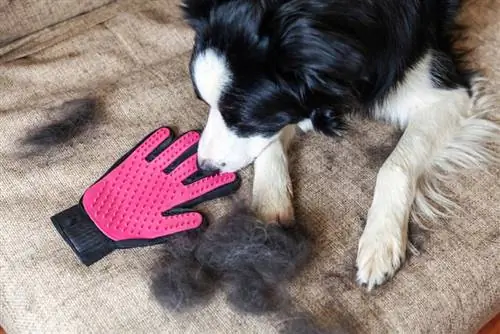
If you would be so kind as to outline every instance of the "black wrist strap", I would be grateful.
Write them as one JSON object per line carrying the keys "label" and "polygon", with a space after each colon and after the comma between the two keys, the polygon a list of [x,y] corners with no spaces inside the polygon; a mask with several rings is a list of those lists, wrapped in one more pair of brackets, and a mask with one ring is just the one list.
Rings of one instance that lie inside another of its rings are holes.
{"label": "black wrist strap", "polygon": [[80,205],[76,205],[55,215],[51,219],[57,230],[83,263],[88,266],[99,260],[111,252],[115,249],[114,241],[104,235],[88,216]]}

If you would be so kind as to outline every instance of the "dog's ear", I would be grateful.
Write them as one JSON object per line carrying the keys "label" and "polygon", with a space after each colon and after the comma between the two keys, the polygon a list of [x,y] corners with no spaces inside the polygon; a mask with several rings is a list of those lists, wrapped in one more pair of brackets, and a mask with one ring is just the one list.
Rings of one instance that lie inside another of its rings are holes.
{"label": "dog's ear", "polygon": [[184,18],[191,27],[196,31],[200,31],[208,22],[210,11],[215,4],[217,0],[183,0],[181,4],[181,9],[183,13]]}
{"label": "dog's ear", "polygon": [[366,53],[356,32],[364,29],[353,14],[349,1],[343,1],[345,7],[339,6],[337,2],[331,6],[322,2],[314,2],[290,1],[283,4],[273,12],[268,13],[263,22],[262,31],[269,36],[267,60],[272,63],[271,68],[280,82],[284,82],[289,89],[293,91],[307,111],[314,127],[319,131],[327,135],[338,135],[344,127],[343,117],[359,105],[356,88],[366,75]]}
{"label": "dog's ear", "polygon": [[262,29],[270,34],[269,51],[269,59],[274,61],[274,67],[279,75],[288,81],[293,80],[297,83],[302,82],[307,89],[314,90],[318,89],[323,90],[328,89],[334,93],[342,94],[346,92],[354,82],[363,76],[365,63],[365,53],[359,41],[353,33],[359,23],[348,21],[349,25],[344,26],[345,20],[343,13],[334,13],[332,8],[300,2],[287,2],[276,10],[271,17],[267,17],[264,22],[266,27]]}

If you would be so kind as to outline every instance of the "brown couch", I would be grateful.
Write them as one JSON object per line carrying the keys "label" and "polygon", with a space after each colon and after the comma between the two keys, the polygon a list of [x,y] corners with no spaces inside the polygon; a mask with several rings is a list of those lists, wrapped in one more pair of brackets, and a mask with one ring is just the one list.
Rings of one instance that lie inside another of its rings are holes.
{"label": "brown couch", "polygon": [[[149,288],[151,273],[160,256],[160,247],[119,251],[88,268],[80,264],[50,223],[49,216],[77,202],[83,190],[105,171],[107,167],[142,137],[160,125],[174,125],[181,131],[202,126],[205,118],[205,107],[194,98],[187,68],[193,34],[182,21],[175,1],[101,0],[38,0],[16,1],[0,0],[0,324],[9,334],[34,332],[47,333],[273,333],[279,324],[271,315],[258,317],[238,314],[227,305],[221,293],[212,303],[191,313],[179,314],[167,312],[152,298]],[[473,172],[448,186],[463,210],[458,216],[431,226],[433,231],[422,231],[413,225],[411,257],[392,281],[369,294],[354,283],[354,265],[357,243],[370,202],[377,170],[397,140],[398,134],[387,126],[367,121],[357,121],[357,125],[342,139],[331,139],[316,135],[307,135],[293,145],[291,154],[297,216],[306,221],[316,241],[313,260],[291,286],[291,292],[302,308],[310,312],[321,325],[338,323],[353,333],[472,333],[500,309],[500,169],[495,165],[487,171]],[[57,107],[65,101],[90,95],[100,97],[102,113],[93,128],[62,147],[37,154],[28,154],[22,139],[37,127],[58,118]],[[471,58],[486,70],[493,89],[500,90],[500,3],[496,0],[470,1],[463,18],[471,26],[469,43],[478,47]],[[227,210],[228,200],[222,199],[200,206],[215,218]],[[245,170],[240,194],[244,197],[250,193],[251,170]]]}

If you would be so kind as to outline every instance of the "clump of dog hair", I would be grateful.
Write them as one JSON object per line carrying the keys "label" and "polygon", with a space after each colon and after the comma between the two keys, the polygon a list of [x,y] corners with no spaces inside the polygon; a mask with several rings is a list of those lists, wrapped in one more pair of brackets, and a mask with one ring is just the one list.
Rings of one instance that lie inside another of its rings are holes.
{"label": "clump of dog hair", "polygon": [[199,245],[195,251],[195,256],[202,266],[218,275],[227,289],[228,301],[238,309],[245,312],[260,313],[278,310],[288,299],[284,282],[294,277],[302,267],[310,254],[310,244],[304,231],[298,223],[288,227],[284,227],[278,224],[268,224],[261,221],[248,209],[241,207],[236,209],[217,224],[213,224],[202,237]]}
{"label": "clump of dog hair", "polygon": [[48,149],[54,146],[64,144],[80,135],[90,127],[98,119],[98,103],[96,99],[91,98],[77,99],[65,102],[59,107],[53,110],[58,113],[58,118],[51,123],[30,131],[32,132],[23,140],[23,144],[33,146],[39,151]]}
{"label": "clump of dog hair", "polygon": [[217,281],[215,276],[209,271],[204,269],[201,265],[194,257],[194,250],[198,245],[203,232],[206,230],[208,224],[204,223],[198,228],[175,234],[170,236],[167,243],[163,245],[165,257],[154,271],[155,275],[152,281],[152,291],[157,300],[167,309],[177,311],[183,311],[202,304],[208,301],[217,288]]}
{"label": "clump of dog hair", "polygon": [[165,266],[158,272],[153,280],[152,291],[156,298],[165,308],[175,311],[183,311],[190,308],[201,305],[208,301],[216,290],[217,283],[213,276],[207,271],[202,268],[199,263],[191,256],[183,258],[176,258]]}
{"label": "clump of dog hair", "polygon": [[241,312],[256,314],[271,313],[277,320],[280,333],[287,334],[311,334],[344,333],[336,330],[326,330],[316,325],[312,317],[306,313],[297,311],[287,289],[287,283],[297,275],[307,262],[310,254],[311,242],[304,228],[298,223],[291,225],[267,224],[258,219],[252,211],[245,207],[239,206],[219,222],[211,225],[206,229],[202,228],[173,235],[166,245],[167,263],[163,263],[153,279],[152,291],[156,298],[165,308],[175,311],[184,311],[193,307],[207,303],[218,287],[226,290],[228,302]]}
{"label": "clump of dog hair", "polygon": [[261,313],[278,310],[289,298],[286,289],[285,282],[295,276],[307,259],[310,252],[310,244],[304,230],[297,224],[290,227],[283,227],[278,224],[268,224],[261,221],[247,208],[239,207],[218,223],[212,224],[206,230],[202,228],[172,236],[165,246],[169,257],[173,259],[153,279],[153,292],[157,299],[168,309],[183,310],[202,302],[213,293],[216,286],[222,286],[227,291],[227,299],[237,310],[253,313]]}
{"label": "clump of dog hair", "polygon": [[204,220],[201,225],[197,228],[170,235],[167,242],[162,245],[168,258],[184,259],[190,257],[194,258],[194,252],[196,248],[199,244],[203,235],[206,231],[208,227],[208,223]]}

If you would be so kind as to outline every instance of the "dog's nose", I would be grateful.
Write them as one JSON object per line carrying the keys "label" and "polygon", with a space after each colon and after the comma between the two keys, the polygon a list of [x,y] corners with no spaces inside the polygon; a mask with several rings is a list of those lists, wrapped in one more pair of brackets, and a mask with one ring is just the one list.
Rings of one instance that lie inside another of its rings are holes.
{"label": "dog's nose", "polygon": [[199,160],[198,163],[200,169],[205,172],[214,172],[218,170],[219,169],[216,165],[216,164],[211,161],[206,159],[201,159],[203,160]]}

